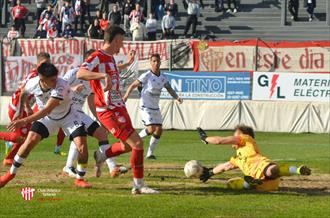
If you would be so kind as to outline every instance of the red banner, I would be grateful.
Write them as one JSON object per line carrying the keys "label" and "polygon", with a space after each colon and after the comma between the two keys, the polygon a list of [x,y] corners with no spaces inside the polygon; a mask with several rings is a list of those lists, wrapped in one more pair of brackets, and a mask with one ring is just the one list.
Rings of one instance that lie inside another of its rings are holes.
{"label": "red banner", "polygon": [[231,42],[227,41],[216,42],[194,41],[192,44],[194,55],[194,71],[267,71],[296,72],[330,72],[330,55],[329,51],[330,47],[330,41],[302,42],[277,42],[279,43],[260,41],[262,40],[248,40],[244,41]]}

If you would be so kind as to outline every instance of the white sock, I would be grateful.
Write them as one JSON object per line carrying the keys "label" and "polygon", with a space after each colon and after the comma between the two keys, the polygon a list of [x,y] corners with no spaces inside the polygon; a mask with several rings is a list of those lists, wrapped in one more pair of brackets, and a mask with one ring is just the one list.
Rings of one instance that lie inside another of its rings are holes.
{"label": "white sock", "polygon": [[290,166],[289,169],[290,174],[294,175],[298,174],[297,171],[297,167],[295,166]]}
{"label": "white sock", "polygon": [[85,174],[86,174],[86,172],[85,168],[83,164],[77,164],[77,177],[75,178],[79,179],[83,179]]}
{"label": "white sock", "polygon": [[153,154],[154,150],[156,147],[159,141],[159,137],[158,139],[153,136],[152,136],[150,140],[150,141],[149,145],[150,144],[148,149],[147,156],[148,157]]}
{"label": "white sock", "polygon": [[73,166],[74,159],[75,160],[76,160],[78,156],[78,152],[79,153],[77,148],[76,147],[75,143],[72,141],[70,145],[70,147],[67,160],[66,165],[67,168],[69,168]]}
{"label": "white sock", "polygon": [[117,166],[115,157],[110,158],[106,159],[106,162],[108,166],[110,172]]}
{"label": "white sock", "polygon": [[142,129],[139,134],[139,135],[142,139],[149,135],[147,131],[147,129]]}
{"label": "white sock", "polygon": [[[14,162],[18,163],[20,165],[23,163],[24,159],[25,158],[21,158],[17,153],[14,158]],[[16,174],[16,172],[18,168],[19,167],[14,166],[14,165],[13,163],[10,169],[10,174]]]}
{"label": "white sock", "polygon": [[143,187],[144,186],[144,182],[143,179],[133,178],[133,183],[135,188],[139,188],[138,189]]}

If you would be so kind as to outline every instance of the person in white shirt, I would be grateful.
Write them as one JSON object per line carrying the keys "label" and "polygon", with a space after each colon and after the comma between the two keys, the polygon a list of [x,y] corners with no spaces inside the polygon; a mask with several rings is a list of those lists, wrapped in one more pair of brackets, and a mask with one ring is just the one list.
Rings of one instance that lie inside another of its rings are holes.
{"label": "person in white shirt", "polygon": [[143,23],[141,22],[135,22],[133,23],[132,23],[130,28],[132,35],[132,41],[142,41],[144,40],[145,32],[145,27]]}
{"label": "person in white shirt", "polygon": [[159,102],[161,93],[164,87],[169,93],[180,105],[183,101],[172,88],[168,81],[166,76],[161,73],[160,68],[161,62],[160,55],[156,53],[151,55],[150,59],[151,69],[145,73],[141,75],[138,79],[131,84],[127,90],[123,98],[126,102],[130,94],[135,88],[142,86],[141,96],[140,101],[140,109],[142,121],[146,128],[142,130],[139,134],[141,138],[145,138],[146,136],[151,135],[150,143],[146,157],[148,159],[157,159],[153,153],[158,143],[162,133],[162,125],[163,121],[159,106]]}
{"label": "person in white shirt", "polygon": [[[77,169],[77,176],[75,182],[75,186],[83,188],[91,188],[91,184],[87,183],[84,179],[86,172],[86,168],[88,160],[88,153],[86,133],[83,122],[85,114],[81,114],[71,107],[72,93],[69,83],[58,76],[58,70],[52,63],[43,63],[37,68],[38,76],[30,79],[22,90],[21,101],[19,108],[23,107],[26,98],[31,95],[35,97],[39,110],[38,112],[24,118],[15,120],[8,125],[8,130],[13,131],[23,126],[27,123],[33,123],[31,128],[25,141],[22,145],[14,158],[14,161],[10,169],[5,175],[0,177],[0,187],[4,186],[15,177],[17,171],[34,147],[42,140],[46,138],[51,134],[57,132],[59,128],[62,128],[65,134],[73,140],[79,151]],[[104,139],[107,139],[106,134]],[[110,146],[108,144],[103,146]]]}
{"label": "person in white shirt", "polygon": [[7,37],[10,41],[11,40],[19,38],[19,32],[16,30],[14,25],[12,26],[11,27],[9,31],[8,32]]}
{"label": "person in white shirt", "polygon": [[148,40],[151,41],[152,41],[156,40],[157,26],[157,20],[155,18],[153,13],[150,13],[148,18],[146,22],[147,36]]}
{"label": "person in white shirt", "polygon": [[188,6],[187,11],[188,16],[187,18],[184,34],[186,37],[191,25],[192,25],[192,36],[193,38],[196,37],[196,29],[198,21],[198,17],[200,16],[200,3],[196,0],[186,0]]}
{"label": "person in white shirt", "polygon": [[[85,103],[86,99],[90,110],[95,118],[97,118],[95,106],[94,101],[94,94],[91,89],[88,81],[77,79],[76,75],[80,67],[77,67],[70,70],[64,74],[63,79],[67,81],[71,87],[75,87],[79,86],[77,91],[73,92],[72,101],[72,107],[80,113],[84,113],[82,108]],[[107,134],[104,128],[100,126],[98,122],[86,115],[83,120],[84,125],[87,135],[95,137],[100,143],[102,146],[102,138],[99,138],[99,132],[102,132],[102,136]],[[71,141],[70,147],[66,164],[63,170],[64,173],[72,177],[76,177],[76,170],[73,165],[73,163],[77,158],[79,153],[78,149],[73,141]],[[127,168],[123,166],[118,166],[115,161],[115,157],[106,159],[106,162],[110,172],[111,177],[115,178],[116,177],[127,172]],[[85,53],[85,59],[96,50],[91,49]],[[100,178],[101,174],[100,168],[96,168],[95,176]],[[105,146],[99,149],[107,149]]]}
{"label": "person in white shirt", "polygon": [[171,11],[168,10],[162,20],[162,24],[163,38],[166,39],[170,39],[174,38],[174,30],[176,26],[175,18],[172,16]]}
{"label": "person in white shirt", "polygon": [[66,25],[69,24],[73,25],[75,18],[75,11],[73,7],[71,7],[70,2],[69,0],[66,0],[64,5],[61,10],[60,16],[60,20],[62,23],[62,31],[64,31]]}

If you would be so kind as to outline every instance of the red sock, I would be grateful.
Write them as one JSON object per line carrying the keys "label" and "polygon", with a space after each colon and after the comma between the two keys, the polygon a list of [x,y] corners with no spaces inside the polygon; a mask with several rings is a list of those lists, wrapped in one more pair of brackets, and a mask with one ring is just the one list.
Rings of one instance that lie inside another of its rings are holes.
{"label": "red sock", "polygon": [[130,160],[131,165],[134,178],[141,179],[143,178],[144,170],[144,164],[143,166],[144,158],[144,150],[138,150],[133,148]]}
{"label": "red sock", "polygon": [[0,132],[0,138],[1,140],[10,141],[15,143],[17,142],[16,140],[20,138],[22,138],[21,134],[20,134],[16,132]]}
{"label": "red sock", "polygon": [[127,152],[124,147],[120,142],[115,142],[117,143],[114,143],[111,147],[106,150],[106,156],[110,158],[111,157],[117,156],[119,155]]}
{"label": "red sock", "polygon": [[62,129],[60,128],[57,135],[57,144],[55,145],[62,145],[65,138],[65,135]]}
{"label": "red sock", "polygon": [[14,143],[12,149],[5,159],[14,159],[14,158],[17,153],[19,149],[22,144],[15,143],[15,145]]}

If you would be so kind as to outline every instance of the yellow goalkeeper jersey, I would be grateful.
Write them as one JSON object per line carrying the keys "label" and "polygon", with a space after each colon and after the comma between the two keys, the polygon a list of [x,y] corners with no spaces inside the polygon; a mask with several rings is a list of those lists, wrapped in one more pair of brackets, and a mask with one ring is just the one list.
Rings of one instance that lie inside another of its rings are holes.
{"label": "yellow goalkeeper jersey", "polygon": [[236,151],[236,156],[231,158],[230,162],[241,170],[244,174],[245,175],[250,176],[257,179],[264,179],[264,175],[263,170],[264,172],[265,167],[271,163],[269,159],[261,155],[257,145],[255,141],[251,136],[247,135],[242,135],[240,136],[239,137],[239,144],[237,145],[233,145],[233,147]]}

